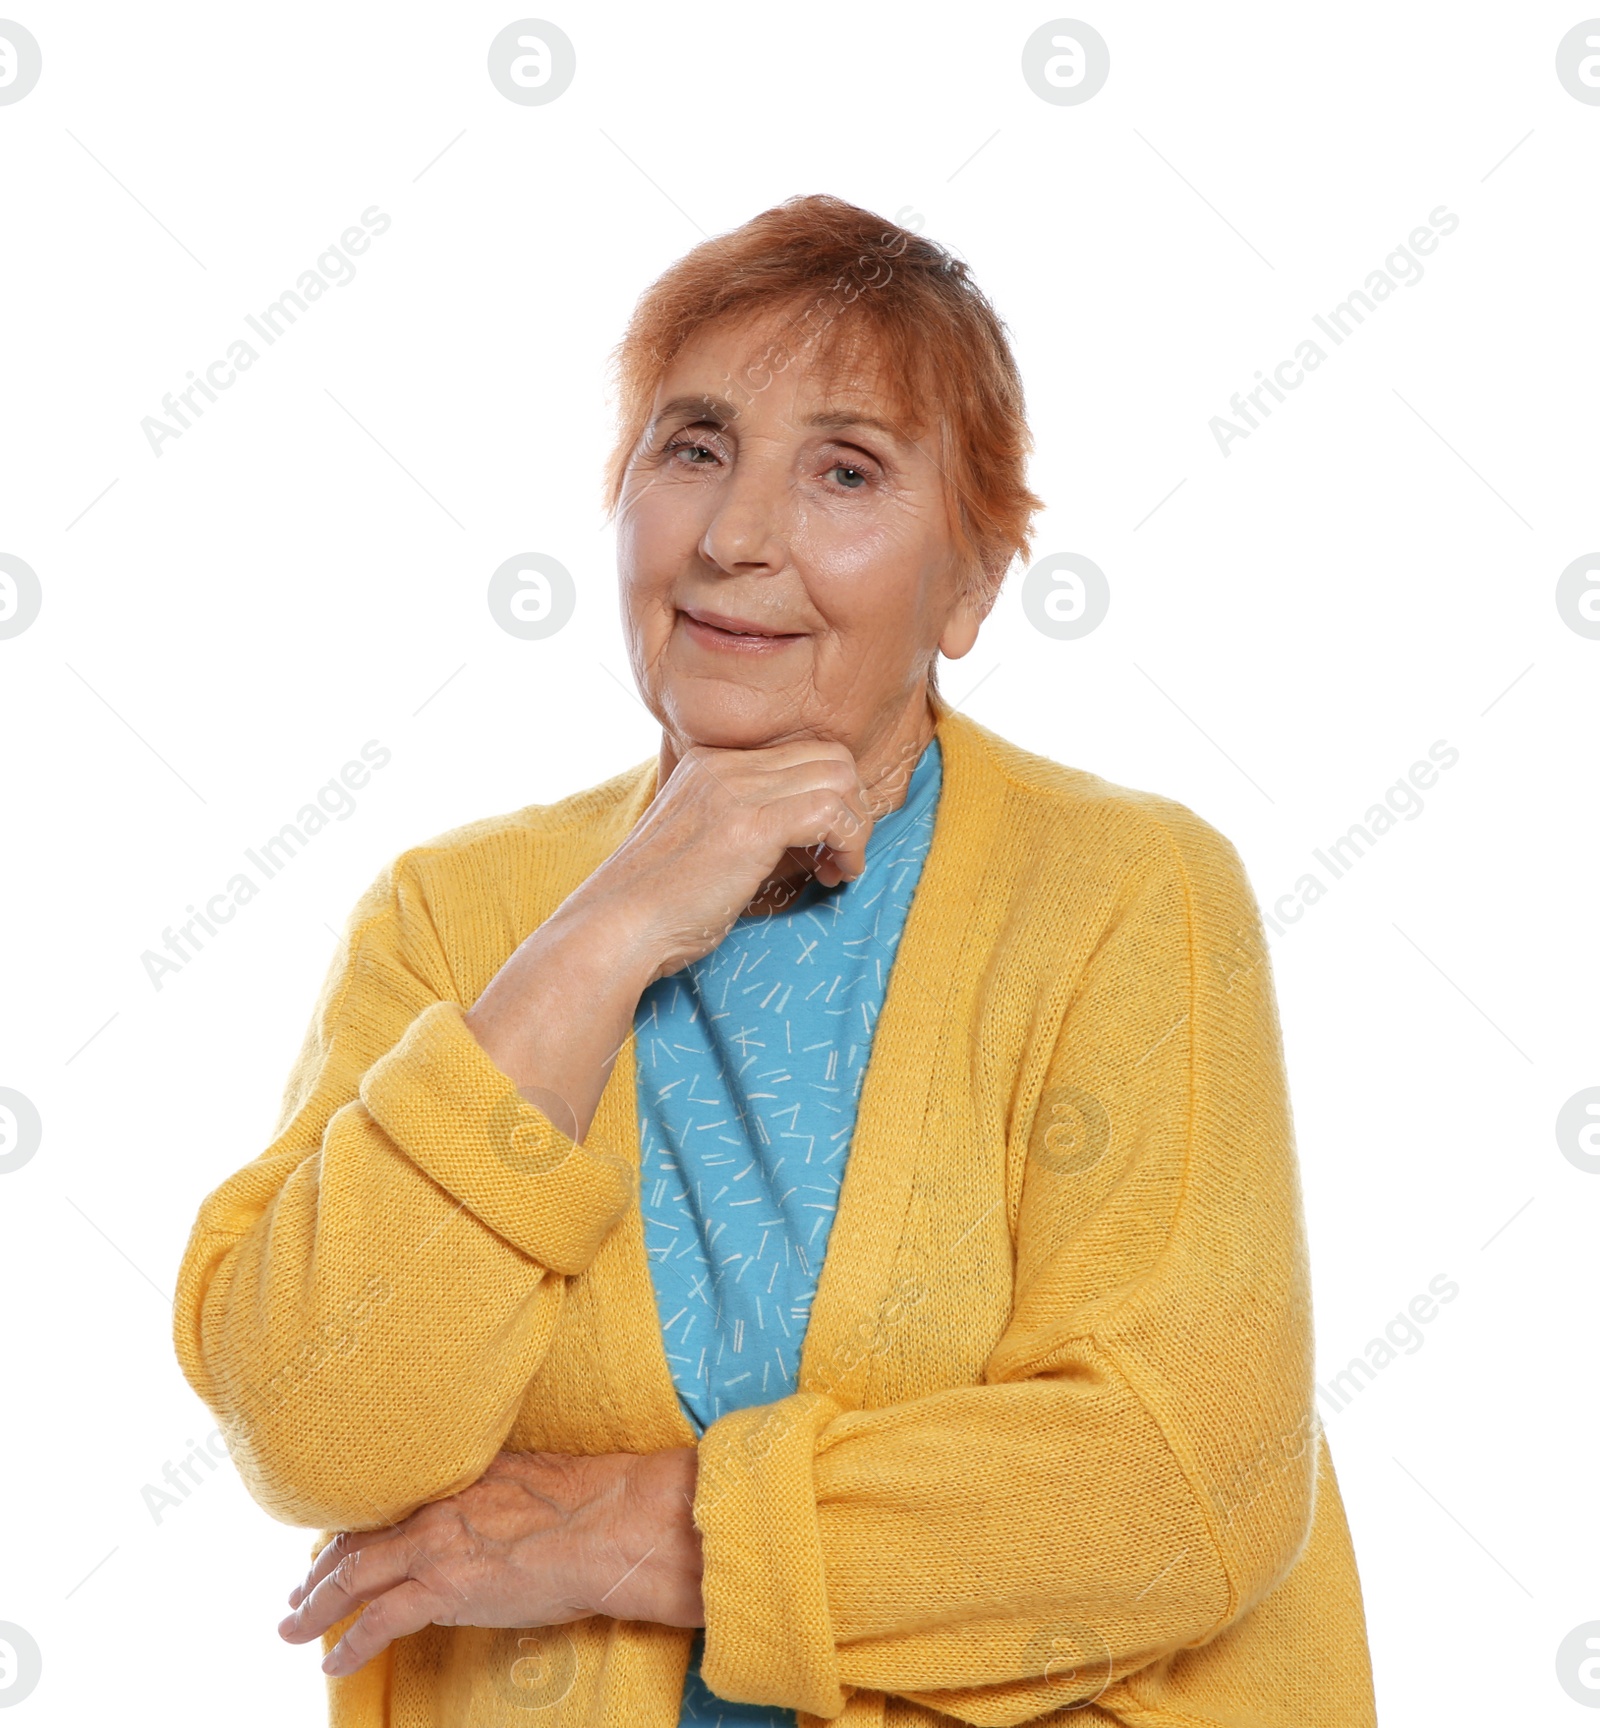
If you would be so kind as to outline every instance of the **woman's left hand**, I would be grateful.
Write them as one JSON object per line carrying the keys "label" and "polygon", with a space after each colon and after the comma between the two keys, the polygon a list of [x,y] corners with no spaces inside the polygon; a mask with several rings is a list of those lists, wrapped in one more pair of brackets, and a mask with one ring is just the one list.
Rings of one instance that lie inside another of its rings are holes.
{"label": "woman's left hand", "polygon": [[306,1643],[367,1604],[321,1665],[330,1676],[352,1673],[401,1637],[433,1624],[515,1628],[559,1624],[598,1614],[684,1627],[703,1625],[700,1537],[691,1519],[698,1456],[694,1448],[678,1448],[647,1455],[615,1454],[585,1457],[562,1454],[500,1452],[477,1483],[382,1530],[340,1534],[320,1552],[305,1581],[289,1596],[293,1612],[278,1625],[287,1642]]}

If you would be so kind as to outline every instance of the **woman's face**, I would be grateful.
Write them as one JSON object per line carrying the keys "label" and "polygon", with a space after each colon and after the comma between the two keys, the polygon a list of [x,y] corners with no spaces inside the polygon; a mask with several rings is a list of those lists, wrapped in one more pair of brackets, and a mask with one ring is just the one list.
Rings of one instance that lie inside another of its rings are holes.
{"label": "woman's face", "polygon": [[915,443],[890,425],[891,414],[869,380],[842,380],[826,390],[807,355],[778,360],[784,315],[708,327],[680,351],[658,386],[649,429],[627,472],[619,514],[619,568],[631,663],[643,698],[675,747],[750,748],[806,736],[841,741],[861,759],[923,721],[926,679],[936,648],[954,659],[971,649],[984,610],[963,599],[963,573],[951,541],[934,436]]}

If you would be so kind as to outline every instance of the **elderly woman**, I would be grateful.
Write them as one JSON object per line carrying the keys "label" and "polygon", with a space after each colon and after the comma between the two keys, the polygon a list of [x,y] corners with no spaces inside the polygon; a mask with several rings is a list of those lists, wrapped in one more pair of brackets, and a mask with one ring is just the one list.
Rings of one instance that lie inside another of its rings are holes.
{"label": "elderly woman", "polygon": [[1147,1728],[1364,1728],[1375,1720],[1360,1587],[1330,1455],[1315,1416],[1306,1248],[1278,1019],[1258,911],[1235,848],[1185,806],[1025,752],[959,713],[935,691],[935,659],[967,654],[1030,525],[1023,396],[1002,325],[961,264],[937,246],[836,198],[801,197],[693,250],[645,294],[618,353],[622,425],[610,476],[631,667],[661,734],[659,756],[562,801],[476,822],[404,852],[357,904],[289,1084],[276,1139],[204,1202],[181,1268],[175,1346],[253,1495],[273,1517],[322,1532],[280,1634],[325,1643],[333,1722],[345,1728],[547,1725],[1120,1723]]}

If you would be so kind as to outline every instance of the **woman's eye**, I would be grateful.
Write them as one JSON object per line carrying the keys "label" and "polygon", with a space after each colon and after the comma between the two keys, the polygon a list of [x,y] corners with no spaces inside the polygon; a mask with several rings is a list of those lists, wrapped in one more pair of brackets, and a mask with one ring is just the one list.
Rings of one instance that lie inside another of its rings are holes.
{"label": "woman's eye", "polygon": [[840,483],[848,489],[858,489],[866,483],[866,476],[863,471],[850,465],[836,464],[829,471],[830,475],[839,477]]}

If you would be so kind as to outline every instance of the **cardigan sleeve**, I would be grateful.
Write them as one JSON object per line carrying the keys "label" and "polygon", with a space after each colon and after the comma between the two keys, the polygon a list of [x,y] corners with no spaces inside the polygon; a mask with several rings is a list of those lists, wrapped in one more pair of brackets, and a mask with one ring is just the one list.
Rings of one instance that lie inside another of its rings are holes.
{"label": "cardigan sleeve", "polygon": [[236,1466],[259,1504],[282,1522],[325,1529],[378,1529],[477,1480],[503,1442],[556,1326],[566,1275],[581,1272],[632,1198],[635,1180],[622,1157],[568,1140],[490,1060],[467,1027],[427,900],[404,855],[380,876],[354,909],[291,1076],[273,1142],[203,1201],[180,1266],[174,1310],[174,1344],[185,1378],[218,1419]]}
{"label": "cardigan sleeve", "polygon": [[[1183,807],[1158,799],[1158,837],[1138,850],[1069,996],[1035,1106],[1013,1124],[1013,1147],[1026,1158],[1013,1216],[1015,1259],[1011,1317],[984,1366],[983,1380],[874,1409],[847,1409],[826,1385],[723,1417],[702,1436],[695,1513],[705,1553],[705,1681],[719,1696],[836,1716],[855,1687],[904,1696],[969,1724],[1009,1724],[1096,1699],[1128,1676],[1227,1629],[1287,1575],[1311,1533],[1316,1445],[1307,1255],[1278,1014],[1258,911],[1242,863],[1229,841]],[[950,1264],[903,1269],[900,1293],[870,1327],[916,1326],[917,1281],[960,1276]]]}

